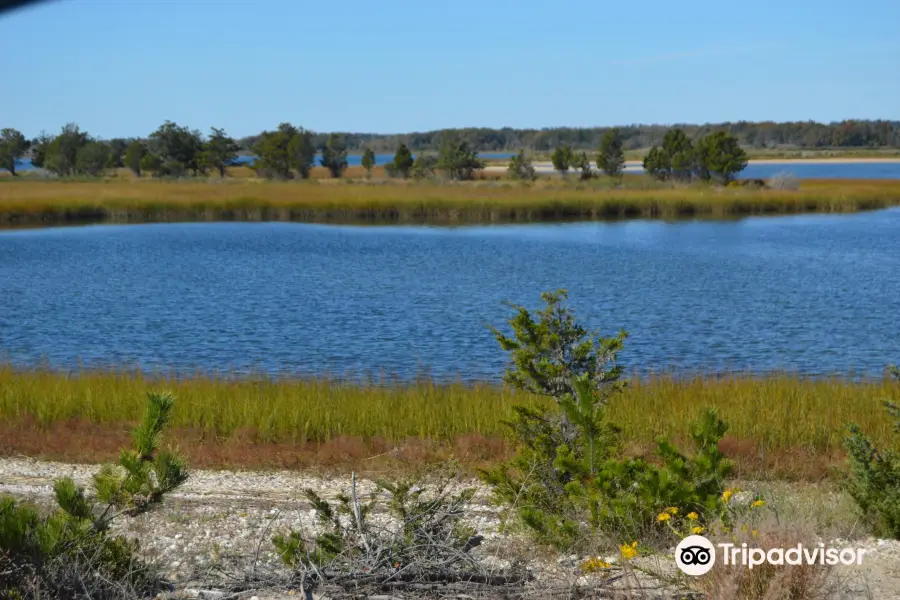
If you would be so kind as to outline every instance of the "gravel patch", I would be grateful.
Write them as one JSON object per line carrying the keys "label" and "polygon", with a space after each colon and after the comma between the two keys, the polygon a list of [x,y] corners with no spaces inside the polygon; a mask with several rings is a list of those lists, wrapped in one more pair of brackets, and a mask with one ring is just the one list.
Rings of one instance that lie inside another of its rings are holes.
{"label": "gravel patch", "polygon": [[[131,519],[118,519],[115,529],[139,539],[146,556],[162,557],[159,565],[178,590],[178,597],[209,597],[202,584],[212,587],[227,574],[240,575],[252,569],[287,575],[269,541],[272,535],[293,528],[315,532],[314,512],[301,495],[302,489],[311,488],[328,500],[349,489],[350,476],[324,477],[298,472],[244,472],[192,470],[190,479],[158,509]],[[476,482],[458,486],[479,488],[467,512],[468,520],[486,540],[474,553],[486,565],[499,569],[518,561],[532,571],[536,581],[600,586],[600,579],[580,576],[576,567],[588,557],[574,556],[558,557],[540,556],[523,540],[498,531],[500,510],[490,504],[488,491]],[[841,581],[841,598],[900,599],[900,541],[867,538],[830,540],[829,545],[858,547],[866,550],[864,563],[857,567],[837,567]],[[52,480],[66,476],[71,477],[79,484],[88,486],[97,466],[38,461],[26,458],[0,459],[0,492],[48,506],[52,501]],[[643,591],[634,597],[672,598],[675,590],[660,582],[677,573],[671,560],[656,556],[638,560],[637,565],[659,577],[638,573],[637,580],[621,581],[606,587],[639,585]],[[243,596],[274,600],[299,596],[257,589]],[[360,494],[375,490],[373,481],[359,480]],[[618,556],[603,556],[607,561],[616,563]]]}

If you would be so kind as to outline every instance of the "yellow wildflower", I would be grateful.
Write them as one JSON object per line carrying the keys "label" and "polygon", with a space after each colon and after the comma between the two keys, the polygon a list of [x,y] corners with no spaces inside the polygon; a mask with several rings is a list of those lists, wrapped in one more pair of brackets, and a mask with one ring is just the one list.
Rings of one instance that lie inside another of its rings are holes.
{"label": "yellow wildflower", "polygon": [[704,529],[702,526],[696,526],[691,529],[691,530],[693,534],[699,534],[703,533]]}
{"label": "yellow wildflower", "polygon": [[581,567],[582,571],[588,573],[603,569],[607,569],[611,568],[611,564],[603,560],[599,557],[594,557],[582,563]]}
{"label": "yellow wildflower", "polygon": [[722,498],[725,503],[729,502],[733,494],[733,490],[729,489],[727,489],[722,493]]}
{"label": "yellow wildflower", "polygon": [[676,515],[678,512],[678,508],[676,507],[670,507],[666,509],[666,512],[672,515]]}
{"label": "yellow wildflower", "polygon": [[757,529],[755,529],[751,531],[753,538],[758,537],[759,533]]}
{"label": "yellow wildflower", "polygon": [[665,522],[669,520],[670,520],[671,516],[669,513],[665,512],[658,514],[658,522]]}
{"label": "yellow wildflower", "polygon": [[626,544],[621,546],[620,551],[622,556],[625,560],[629,560],[633,558],[638,555],[637,544],[637,540],[630,545]]}
{"label": "yellow wildflower", "polygon": [[765,506],[765,501],[761,500],[757,500],[752,503],[751,507],[753,508],[757,508]]}
{"label": "yellow wildflower", "polygon": [[695,512],[691,512],[686,515],[686,517],[690,520],[698,520],[699,517],[697,513]]}

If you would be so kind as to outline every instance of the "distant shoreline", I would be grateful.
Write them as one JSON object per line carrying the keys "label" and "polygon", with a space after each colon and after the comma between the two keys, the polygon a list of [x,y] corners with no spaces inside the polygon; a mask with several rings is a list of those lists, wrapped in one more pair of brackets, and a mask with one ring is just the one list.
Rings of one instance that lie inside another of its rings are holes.
{"label": "distant shoreline", "polygon": [[[748,160],[748,165],[761,164],[854,164],[867,163],[890,164],[900,164],[900,157],[895,158],[891,157],[874,157],[870,158],[864,157],[833,157],[799,158],[757,158]],[[642,166],[642,160],[626,160],[626,166]]]}
{"label": "distant shoreline", "polygon": [[[757,165],[786,165],[849,164],[900,164],[900,157],[798,157],[796,158],[752,158],[748,160],[748,166]],[[486,170],[493,171],[506,168],[506,159],[492,159],[487,159]],[[547,160],[536,160],[532,162],[537,169],[552,169],[552,163]],[[641,168],[643,164],[642,160],[625,160],[625,169]]]}
{"label": "distant shoreline", "polygon": [[[849,164],[900,164],[900,158],[866,158],[856,157],[850,158],[826,157],[818,158],[780,158],[748,159],[748,166],[759,165],[786,165]],[[488,160],[484,170],[488,172],[499,172],[507,169],[504,159]],[[539,172],[550,172],[555,171],[551,161],[540,160],[532,163]],[[642,160],[625,160],[624,168],[629,171],[641,169],[643,165]]]}
{"label": "distant shoreline", "polygon": [[849,157],[845,158],[837,157],[821,157],[817,158],[783,158],[761,159],[750,159],[748,164],[818,164],[837,163],[841,164],[858,163],[869,163],[892,164],[900,163],[900,157],[895,158],[889,157]]}

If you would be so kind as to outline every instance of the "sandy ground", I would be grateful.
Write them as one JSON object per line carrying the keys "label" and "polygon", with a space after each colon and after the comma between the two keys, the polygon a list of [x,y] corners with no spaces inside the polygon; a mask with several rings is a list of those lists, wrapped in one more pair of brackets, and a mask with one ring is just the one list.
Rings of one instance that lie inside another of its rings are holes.
{"label": "sandy ground", "polygon": [[[292,527],[309,531],[317,529],[310,506],[301,498],[301,489],[312,488],[328,499],[349,488],[349,475],[325,478],[297,472],[236,472],[195,470],[187,483],[158,509],[140,517],[119,521],[118,530],[139,538],[147,555],[162,557],[162,569],[176,586],[178,597],[220,597],[200,590],[225,588],[221,573],[241,574],[255,568],[287,575],[268,541],[274,532],[283,532]],[[487,490],[480,488],[467,510],[468,520],[485,538],[484,544],[474,552],[483,564],[500,567],[512,560],[524,560],[538,582],[578,581],[580,585],[586,585],[576,566],[588,556],[538,556],[525,540],[498,531],[499,512],[490,502]],[[836,545],[866,548],[866,561],[859,567],[837,567],[838,593],[827,597],[846,599],[900,599],[900,542],[856,536],[831,541]],[[97,467],[38,461],[26,458],[0,459],[0,492],[49,506],[53,479],[68,475],[81,485],[88,485]],[[629,587],[641,586],[636,598],[674,598],[678,594],[649,574]],[[668,556],[648,557],[645,567],[653,573],[669,576],[675,569]],[[259,589],[248,591],[242,598],[277,599],[299,597],[284,590]],[[838,511],[832,492],[824,493],[814,512]],[[360,494],[374,488],[372,481],[360,481]],[[603,558],[615,564],[619,557],[607,554]],[[478,483],[462,482],[467,487]]]}

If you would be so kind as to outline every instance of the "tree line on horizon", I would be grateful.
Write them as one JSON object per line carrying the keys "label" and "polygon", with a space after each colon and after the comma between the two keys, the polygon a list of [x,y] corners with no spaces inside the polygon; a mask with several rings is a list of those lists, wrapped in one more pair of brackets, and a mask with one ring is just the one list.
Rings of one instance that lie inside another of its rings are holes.
{"label": "tree line on horizon", "polygon": [[[734,136],[742,147],[751,149],[900,148],[900,121],[880,120],[846,120],[827,124],[811,121],[781,122],[753,122],[743,121],[714,124],[634,125],[616,127],[626,150],[647,149],[661,144],[666,132],[679,128],[690,138],[695,140],[718,131],[724,131]],[[613,127],[576,128],[564,127],[536,129],[502,128],[460,128],[398,134],[340,133],[344,146],[349,153],[361,153],[367,148],[377,153],[392,153],[401,143],[414,152],[437,152],[447,138],[464,141],[477,152],[505,151],[516,152],[523,149],[531,152],[548,153],[560,146],[568,146],[576,150],[592,150],[598,147],[603,137]],[[5,138],[2,142],[5,148],[25,146],[24,156],[28,156],[28,148],[40,148],[40,142],[51,136],[43,132],[37,138],[16,140]],[[266,132],[233,140],[238,153],[250,153]],[[106,139],[113,157],[122,157],[126,146],[136,138]],[[324,148],[331,133],[309,132],[312,144],[319,149]],[[11,134],[17,130],[7,129]]]}
{"label": "tree line on horizon", "polygon": [[[94,137],[73,123],[66,124],[55,137],[43,132],[37,139],[29,140],[20,132],[11,128],[0,129],[0,169],[6,169],[15,176],[17,161],[28,156],[35,167],[44,169],[58,176],[101,176],[108,169],[129,168],[137,177],[149,172],[158,177],[196,176],[216,172],[224,178],[228,167],[235,165],[242,150],[242,146],[222,129],[212,128],[207,136],[198,130],[167,121],[146,138],[102,140]],[[330,134],[320,143],[313,132],[282,122],[276,129],[261,133],[249,149],[255,156],[253,162],[248,164],[261,177],[276,179],[308,178],[318,155],[319,165],[328,169],[333,178],[341,177],[348,164],[348,147],[345,134]],[[403,143],[398,146],[394,161],[385,167],[391,177],[423,176],[441,169],[455,179],[471,179],[474,171],[485,166],[466,142],[446,137],[437,156],[422,154],[414,160],[411,152]],[[361,162],[370,174],[376,158],[374,151],[367,148]]]}
{"label": "tree line on horizon", "polygon": [[[697,139],[718,131],[724,131],[734,136],[742,147],[750,149],[776,149],[781,148],[804,149],[885,147],[900,147],[900,121],[878,120],[848,120],[834,123],[800,122],[729,122],[710,124],[636,125],[592,128],[562,127],[537,129],[499,128],[459,128],[397,134],[376,134],[343,132],[347,149],[353,153],[360,153],[367,147],[378,153],[391,153],[402,143],[413,151],[438,151],[447,136],[464,141],[477,152],[516,152],[523,149],[531,152],[550,153],[558,146],[567,145],[576,150],[596,150],[606,133],[613,129],[618,129],[625,150],[642,150],[661,144],[664,136],[670,129],[681,129],[690,139]],[[260,134],[239,139],[238,144],[248,151],[257,141]],[[313,133],[313,142],[318,146],[324,145],[330,133]]]}
{"label": "tree line on horizon", "polygon": [[[30,142],[19,132],[10,128],[0,129],[0,168],[7,168],[14,176],[16,160],[29,153],[33,164],[60,176],[100,176],[108,169],[127,167],[139,177],[147,171],[158,177],[206,176],[211,170],[223,177],[238,158],[241,146],[222,129],[212,127],[208,135],[167,120],[145,139],[103,141],[95,138],[74,124],[66,124],[56,136],[45,134]],[[726,131],[716,131],[692,140],[684,130],[674,127],[645,155],[644,168],[648,174],[660,180],[687,181],[695,179],[728,183],[747,165],[747,156],[736,137]],[[333,178],[340,178],[348,166],[348,146],[346,134],[329,134],[321,145],[312,131],[282,122],[276,129],[263,132],[251,147],[255,157],[250,166],[259,176],[272,179],[308,179],[317,157]],[[486,166],[471,143],[457,135],[444,135],[437,155],[421,151],[414,160],[411,148],[402,142],[397,145],[393,159],[383,166],[388,177],[421,178],[433,177],[438,170],[451,179],[473,180],[475,171]],[[625,162],[625,139],[618,127],[605,131],[596,153],[596,169],[611,177],[621,177]],[[581,172],[581,179],[592,179],[596,174],[586,151],[576,151],[569,143],[556,146],[551,157],[554,168],[565,176],[571,168]],[[536,174],[530,157],[522,149],[510,162],[508,172],[513,179],[533,180]],[[361,162],[369,177],[376,162],[375,150],[366,147]]]}

